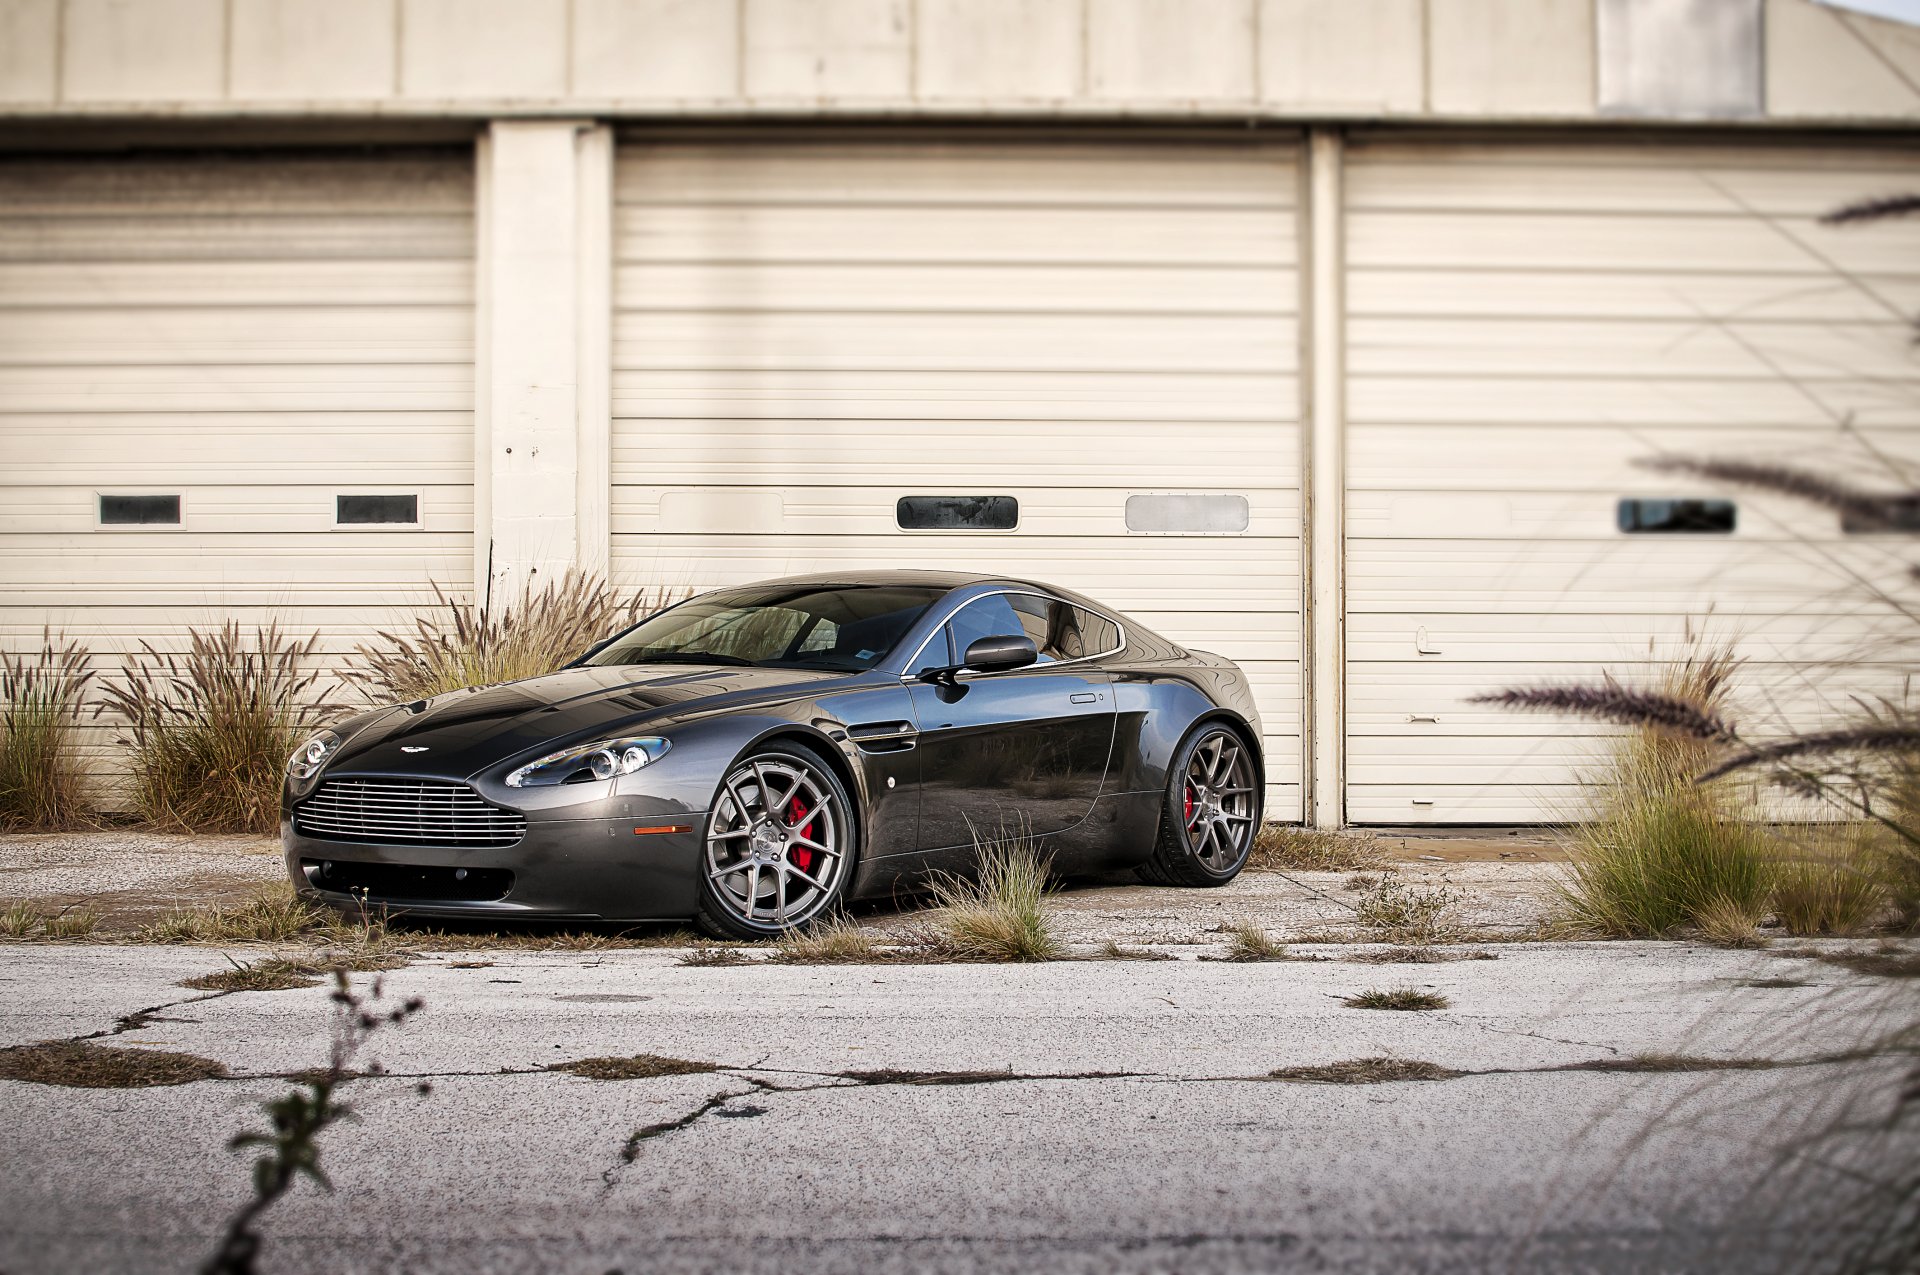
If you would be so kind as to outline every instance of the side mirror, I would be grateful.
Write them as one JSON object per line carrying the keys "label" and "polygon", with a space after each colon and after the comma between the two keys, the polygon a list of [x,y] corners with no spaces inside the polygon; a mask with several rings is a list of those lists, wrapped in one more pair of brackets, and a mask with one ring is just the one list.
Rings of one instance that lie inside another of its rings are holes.
{"label": "side mirror", "polygon": [[964,667],[970,670],[985,672],[1011,670],[1034,664],[1038,659],[1038,650],[1033,640],[1025,636],[993,636],[974,640],[965,651]]}

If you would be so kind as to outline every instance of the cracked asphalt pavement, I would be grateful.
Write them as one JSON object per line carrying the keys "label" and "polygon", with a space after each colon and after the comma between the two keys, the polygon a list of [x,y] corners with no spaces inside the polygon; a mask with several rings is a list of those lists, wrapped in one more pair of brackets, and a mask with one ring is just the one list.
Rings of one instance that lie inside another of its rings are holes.
{"label": "cracked asphalt pavement", "polygon": [[[304,1184],[266,1215],[262,1271],[1181,1271],[1808,1271],[1833,1250],[1840,1173],[1779,1159],[1782,1148],[1843,1113],[1870,1117],[1888,1103],[1911,1058],[1849,1055],[1891,1026],[1911,988],[1807,958],[1653,943],[1507,945],[1495,960],[1416,965],[1085,961],[1027,966],[683,967],[666,951],[504,952],[424,959],[383,976],[389,998],[421,997],[425,1010],[372,1043],[381,1073],[345,1086],[357,1118],[324,1135],[332,1194]],[[327,1054],[328,989],[194,994],[177,983],[225,966],[210,948],[7,947],[0,968],[0,1046],[91,1036],[101,1047],[189,1052],[224,1063],[230,1076],[166,1088],[89,1090],[0,1080],[0,1271],[192,1271],[248,1191],[247,1163],[227,1139],[265,1123],[259,1107]],[[1272,1070],[1382,1057],[1433,1063],[1458,1077],[1345,1085],[1270,1080]],[[644,1053],[714,1063],[714,1072],[604,1081],[550,1070],[555,1063]],[[1451,1007],[1426,1013],[1350,1009],[1341,998],[1366,988],[1410,986],[1445,995]],[[1865,1142],[1841,1150],[1850,1173],[1879,1151]]]}

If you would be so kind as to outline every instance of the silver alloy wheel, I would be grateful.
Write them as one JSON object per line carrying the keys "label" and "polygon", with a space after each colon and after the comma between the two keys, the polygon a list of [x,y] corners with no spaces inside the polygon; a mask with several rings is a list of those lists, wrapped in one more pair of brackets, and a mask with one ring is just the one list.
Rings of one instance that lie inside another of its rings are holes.
{"label": "silver alloy wheel", "polygon": [[1216,729],[1200,741],[1191,754],[1183,787],[1183,814],[1187,841],[1196,857],[1214,873],[1228,873],[1236,868],[1248,849],[1254,832],[1254,796],[1252,768],[1244,747],[1231,732]]}
{"label": "silver alloy wheel", "polygon": [[803,924],[823,910],[833,899],[845,859],[841,822],[832,786],[824,774],[789,754],[775,754],[747,759],[727,775],[710,818],[706,838],[706,872],[716,897],[734,917],[752,926],[777,929]]}

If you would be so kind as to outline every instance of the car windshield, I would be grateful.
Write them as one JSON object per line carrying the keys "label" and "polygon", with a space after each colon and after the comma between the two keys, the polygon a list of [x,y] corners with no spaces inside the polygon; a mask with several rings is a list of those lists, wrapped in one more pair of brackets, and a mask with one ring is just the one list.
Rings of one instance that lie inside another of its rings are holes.
{"label": "car windshield", "polygon": [[814,585],[720,591],[695,598],[645,621],[587,659],[589,665],[671,663],[803,668],[855,672],[871,668],[895,647],[945,589],[891,585]]}

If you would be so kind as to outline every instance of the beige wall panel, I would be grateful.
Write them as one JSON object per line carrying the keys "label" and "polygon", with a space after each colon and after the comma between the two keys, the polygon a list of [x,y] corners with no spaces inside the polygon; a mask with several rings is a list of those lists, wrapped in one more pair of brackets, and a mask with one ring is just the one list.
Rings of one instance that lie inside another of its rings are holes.
{"label": "beige wall panel", "polygon": [[468,308],[473,302],[472,268],[465,261],[450,260],[372,262],[352,260],[225,262],[217,272],[208,272],[201,263],[169,261],[121,262],[108,274],[89,261],[0,262],[0,310],[22,307],[121,308],[163,309],[189,295],[205,306],[285,307],[292,295],[304,304]]}
{"label": "beige wall panel", "polygon": [[232,26],[230,42],[230,95],[239,100],[366,100],[393,96],[397,86],[397,6],[401,0],[229,0]]}
{"label": "beige wall panel", "polygon": [[834,210],[883,186],[887,204],[994,208],[1008,204],[1169,209],[1198,206],[1266,211],[1293,203],[1298,193],[1299,176],[1292,165],[1247,163],[1255,146],[1199,140],[1149,147],[1155,181],[1143,182],[1140,147],[1119,142],[1067,145],[1039,142],[1000,147],[930,137],[916,141],[772,146],[747,142],[725,147],[653,146],[645,167],[627,165],[616,171],[616,201],[623,207],[696,203],[700,208],[818,205]]}
{"label": "beige wall panel", "polygon": [[732,420],[811,419],[828,403],[841,419],[896,420],[1033,420],[1037,415],[1090,423],[1106,421],[1273,421],[1277,405],[1297,402],[1297,381],[1285,374],[1218,376],[1144,371],[1120,380],[1097,373],[1007,373],[983,371],[802,373],[796,372],[630,372],[616,367],[613,378],[615,418],[646,412],[676,418],[720,418]]}
{"label": "beige wall panel", "polygon": [[62,99],[72,102],[136,101],[151,102],[216,100],[225,95],[225,37],[223,0],[65,0],[61,64]]}
{"label": "beige wall panel", "polygon": [[1095,99],[1147,102],[1253,99],[1256,91],[1255,0],[1090,0],[1087,11],[1087,94]]}
{"label": "beige wall panel", "polygon": [[[1750,662],[1740,675],[1752,729],[1826,725],[1851,694],[1901,693],[1896,669],[1911,666],[1911,626],[1885,599],[1911,597],[1912,537],[1843,535],[1837,515],[1773,497],[1637,467],[1634,461],[1666,452],[1791,463],[1885,491],[1912,485],[1902,474],[1920,461],[1920,374],[1907,321],[1919,239],[1906,226],[1821,228],[1812,219],[1841,192],[1872,191],[1920,168],[1905,148],[1644,147],[1640,164],[1616,148],[1360,145],[1352,149],[1348,544],[1350,817],[1361,820],[1463,822],[1562,817],[1603,728],[1465,704],[1473,692],[1535,682],[1647,675],[1653,656],[1675,654],[1689,625],[1732,643]],[[1620,498],[1721,497],[1737,502],[1737,530],[1729,535],[1621,535],[1615,523]]]}
{"label": "beige wall panel", "polygon": [[1920,163],[1920,148],[1896,139],[1865,153],[1857,148],[1778,145],[1737,149],[1680,145],[1630,147],[1598,138],[1573,150],[1515,139],[1498,143],[1367,143],[1368,164],[1355,170],[1348,187],[1348,207],[1358,209],[1611,213],[1637,217],[1665,213],[1816,218],[1851,198],[1902,187]]}
{"label": "beige wall panel", "polygon": [[135,487],[145,480],[169,482],[206,481],[275,485],[298,480],[367,482],[397,472],[413,482],[470,484],[474,465],[470,415],[465,411],[412,412],[378,408],[358,411],[226,412],[159,419],[137,407],[116,414],[87,411],[47,413],[0,412],[0,449],[8,452],[10,475],[52,485],[110,484]]}
{"label": "beige wall panel", "polygon": [[[1634,673],[1683,651],[1689,634],[1701,632],[1737,643],[1744,656],[1753,663],[1805,664],[1871,658],[1890,641],[1907,637],[1909,622],[1889,614],[1864,625],[1854,616],[1842,625],[1825,616],[1794,612],[1768,615],[1751,613],[1723,621],[1635,610],[1535,615],[1523,631],[1501,613],[1458,613],[1355,612],[1348,619],[1348,650],[1355,660],[1434,663],[1444,670],[1460,664],[1538,662],[1551,671],[1573,663]],[[1530,719],[1503,712],[1489,719],[1519,728]],[[1421,655],[1422,645],[1447,659]]]}
{"label": "beige wall panel", "polygon": [[849,100],[882,98],[899,99],[911,96],[913,7],[910,0],[743,0],[745,25],[742,54],[745,93],[753,98]]}
{"label": "beige wall panel", "polygon": [[674,259],[726,259],[748,255],[767,242],[781,243],[786,261],[913,262],[926,236],[938,236],[947,246],[947,260],[955,264],[1015,261],[1097,263],[1148,255],[1172,265],[1215,264],[1291,251],[1292,225],[1255,210],[1065,209],[930,209],[908,220],[892,208],[698,207],[617,207],[614,230],[618,243],[642,243]]}
{"label": "beige wall panel", "polygon": [[[1171,636],[1243,661],[1262,707],[1276,817],[1299,817],[1299,462],[1293,152],[1290,148],[953,145],[920,148],[631,146],[622,152],[616,238],[614,572],[622,582],[701,587],[838,567],[915,566],[1000,571],[1080,589]],[[1248,500],[1249,524],[1241,534],[1150,537],[1126,529],[1126,497],[1153,492],[1236,495]],[[1011,494],[1022,502],[1019,528],[1007,534],[902,533],[893,521],[899,495],[963,491]]]}
{"label": "beige wall panel", "polygon": [[922,100],[1009,101],[1058,101],[1076,97],[1082,90],[1082,39],[1086,0],[916,0],[915,93]]}
{"label": "beige wall panel", "polygon": [[1920,41],[1913,28],[1897,22],[1880,21],[1809,0],[1768,0],[1764,41],[1766,106],[1769,114],[1784,118],[1912,118],[1920,115]]}
{"label": "beige wall panel", "polygon": [[715,100],[737,96],[740,91],[739,0],[572,0],[572,93],[588,98],[646,100],[683,99]]}
{"label": "beige wall panel", "polygon": [[[432,583],[459,593],[472,588],[472,165],[466,152],[310,153],[296,156],[184,155],[0,162],[0,455],[0,643],[18,650],[51,623],[94,649],[106,674],[140,640],[167,652],[185,649],[188,628],[280,620],[289,635],[322,634],[318,666],[336,668],[378,629],[404,628],[413,609],[433,605]],[[179,528],[96,527],[99,493],[179,494],[184,518]],[[421,527],[334,527],[335,497],[355,493],[418,494]],[[104,763],[120,754],[107,730],[95,740]]]}
{"label": "beige wall panel", "polygon": [[1714,428],[1618,427],[1590,423],[1516,424],[1481,428],[1466,446],[1453,426],[1442,424],[1356,425],[1350,430],[1348,455],[1365,478],[1365,490],[1392,492],[1602,492],[1644,494],[1692,481],[1654,476],[1635,462],[1653,454],[1705,455],[1735,448],[1749,460],[1821,467],[1869,489],[1891,487],[1895,481],[1884,456],[1902,454],[1912,446],[1909,428],[1860,430],[1813,426],[1758,428],[1735,418]]}
{"label": "beige wall panel", "polygon": [[49,103],[57,96],[59,0],[0,0],[0,103]]}
{"label": "beige wall panel", "polygon": [[417,99],[463,99],[563,98],[568,92],[567,0],[400,0],[405,36],[401,52],[401,94]]}
{"label": "beige wall panel", "polygon": [[1440,114],[1511,116],[1592,115],[1595,101],[1593,0],[1427,0],[1429,103]]}
{"label": "beige wall panel", "polygon": [[[614,464],[645,475],[650,483],[703,484],[752,482],[772,486],[899,478],[932,492],[1008,481],[1005,457],[1018,453],[1021,482],[1033,485],[1123,487],[1139,476],[1135,457],[1163,446],[1170,430],[1165,418],[1123,419],[1037,417],[1030,402],[1003,419],[964,415],[945,419],[894,414],[830,419],[709,417],[686,419],[648,417],[646,430],[615,434]],[[1290,427],[1282,418],[1250,420],[1191,420],[1181,423],[1179,452],[1158,458],[1153,473],[1164,490],[1296,489],[1300,478],[1299,457],[1270,446],[1271,436]],[[1090,451],[1081,434],[1098,436],[1104,445]],[[632,411],[644,410],[644,399],[627,399]],[[1045,428],[1070,419],[1072,428]]]}
{"label": "beige wall panel", "polygon": [[1403,316],[1684,320],[1703,326],[1735,319],[1751,322],[1887,321],[1890,306],[1902,313],[1920,312],[1920,275],[1868,273],[1824,280],[1738,273],[1679,276],[1652,271],[1507,270],[1477,274],[1471,292],[1464,292],[1454,270],[1356,269],[1347,277],[1347,297],[1352,308],[1381,318]]}
{"label": "beige wall panel", "polygon": [[1258,57],[1261,100],[1287,108],[1351,111],[1368,115],[1419,114],[1425,106],[1426,31],[1423,0],[1260,0]]}
{"label": "beige wall panel", "polygon": [[[1081,313],[1162,316],[1198,311],[1290,316],[1298,293],[1297,274],[1289,268],[1230,265],[1144,268],[1110,265],[1094,272],[1071,266],[973,264],[961,269],[925,269],[912,296],[902,294],[890,267],[869,264],[751,265],[722,262],[683,264],[650,262],[615,266],[615,287],[631,297],[633,313],[666,313],[763,305],[778,309],[805,302],[863,315],[907,315],[933,308],[951,314]],[[7,266],[0,265],[0,297],[13,285]]]}

